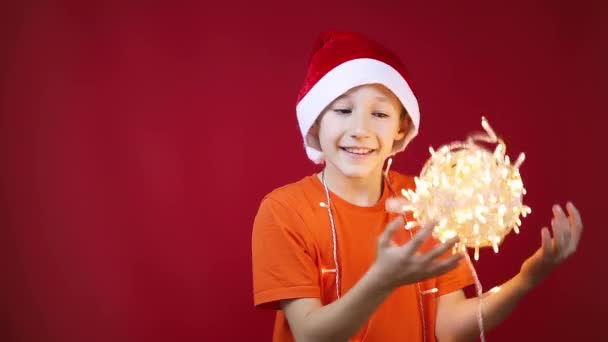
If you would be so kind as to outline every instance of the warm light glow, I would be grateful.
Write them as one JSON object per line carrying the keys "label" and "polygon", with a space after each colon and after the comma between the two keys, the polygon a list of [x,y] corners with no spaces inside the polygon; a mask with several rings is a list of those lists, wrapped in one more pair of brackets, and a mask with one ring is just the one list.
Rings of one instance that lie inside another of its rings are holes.
{"label": "warm light glow", "polygon": [[489,293],[496,293],[500,291],[501,290],[500,286],[496,286],[490,290],[489,289]]}
{"label": "warm light glow", "polygon": [[410,221],[406,223],[405,228],[407,230],[411,230],[413,228],[417,227],[418,225],[417,223],[413,221]]}
{"label": "warm light glow", "polygon": [[429,294],[436,293],[438,292],[438,288],[434,288],[420,292],[424,295]]}
{"label": "warm light glow", "polygon": [[[475,260],[479,260],[479,247],[492,247],[496,253],[505,236],[513,229],[517,234],[521,225],[520,215],[524,217],[531,213],[531,209],[523,204],[523,197],[526,192],[518,169],[526,158],[522,152],[513,165],[506,153],[506,145],[496,134],[485,118],[482,118],[482,126],[487,134],[479,134],[471,136],[464,142],[454,142],[436,149],[429,148],[430,156],[424,167],[420,176],[415,178],[416,190],[401,190],[402,194],[408,201],[401,209],[411,210],[418,222],[438,221],[433,233],[434,237],[443,242],[457,235],[461,238],[456,250],[464,251],[466,247],[475,248]],[[480,143],[497,144],[493,151]]]}
{"label": "warm light glow", "polygon": [[322,274],[331,273],[335,273],[336,271],[336,269],[330,269],[322,268],[321,271]]}

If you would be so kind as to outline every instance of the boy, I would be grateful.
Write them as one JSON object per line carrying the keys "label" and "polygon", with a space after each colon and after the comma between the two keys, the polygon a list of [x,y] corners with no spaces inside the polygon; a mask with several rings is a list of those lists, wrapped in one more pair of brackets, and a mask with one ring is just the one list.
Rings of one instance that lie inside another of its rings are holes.
{"label": "boy", "polygon": [[[403,67],[397,57],[385,48],[361,35],[349,32],[329,32],[321,35],[314,48],[304,85],[298,98],[297,116],[308,157],[314,162],[325,164],[321,172],[275,190],[264,198],[255,219],[252,240],[254,302],[257,307],[278,309],[272,341],[473,341],[480,333],[477,322],[478,299],[465,299],[462,289],[474,281],[461,255],[449,253],[457,238],[439,244],[430,238],[434,224],[428,223],[414,233],[405,230],[403,216],[385,211],[386,200],[403,188],[413,188],[413,178],[395,172],[383,173],[383,165],[388,157],[403,150],[418,132],[420,119],[417,101],[410,87]],[[484,330],[491,329],[508,315],[522,296],[538,283],[557,265],[576,250],[582,229],[581,219],[575,207],[568,202],[568,217],[558,205],[554,206],[553,240],[547,228],[542,229],[542,247],[525,261],[519,274],[504,284],[498,292],[485,296],[483,310]]]}

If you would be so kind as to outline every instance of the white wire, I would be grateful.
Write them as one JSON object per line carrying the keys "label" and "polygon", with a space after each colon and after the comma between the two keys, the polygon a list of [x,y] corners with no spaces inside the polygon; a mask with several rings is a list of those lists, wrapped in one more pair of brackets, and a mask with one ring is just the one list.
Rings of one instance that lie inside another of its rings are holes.
{"label": "white wire", "polygon": [[476,271],[471,261],[467,251],[465,250],[464,252],[466,259],[468,265],[473,275],[475,281],[476,291],[479,300],[478,305],[477,319],[478,327],[480,331],[480,338],[481,342],[485,342],[485,335],[483,323],[482,308],[482,297],[483,291],[481,283],[479,279]]}
{"label": "white wire", "polygon": [[329,194],[328,188],[325,181],[325,174],[323,170],[322,175],[322,181],[325,191],[327,203],[327,208],[329,216],[331,229],[332,233],[332,242],[333,256],[335,268],[336,290],[337,299],[341,298],[340,297],[340,271],[338,263],[337,252],[337,236],[333,216],[331,208],[331,202]]}

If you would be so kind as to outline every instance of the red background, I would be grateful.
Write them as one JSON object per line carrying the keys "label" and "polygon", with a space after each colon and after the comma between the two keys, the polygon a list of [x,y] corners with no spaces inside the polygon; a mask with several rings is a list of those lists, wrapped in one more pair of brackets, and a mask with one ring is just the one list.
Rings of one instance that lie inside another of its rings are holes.
{"label": "red background", "polygon": [[402,57],[408,69],[422,109],[422,134],[395,160],[394,169],[417,174],[428,155],[427,147],[449,142],[479,128],[482,113],[507,141],[512,158],[524,150],[528,158],[521,171],[529,194],[524,201],[533,208],[519,236],[509,236],[497,255],[484,250],[477,268],[486,289],[507,280],[540,243],[540,228],[549,222],[551,204],[572,199],[582,212],[586,228],[578,253],[529,295],[501,326],[489,334],[488,341],[535,340],[598,340],[605,330],[608,300],[604,293],[606,226],[601,216],[606,193],[605,124],[608,67],[606,8],[600,1],[552,1],[470,2],[358,1],[293,3],[282,1],[259,3],[241,0],[213,3],[97,1],[75,2],[27,1],[3,5],[0,59],[0,341],[268,341],[274,313],[254,310],[252,300],[250,240],[252,221],[262,196],[274,188],[314,172],[317,168],[307,160],[298,135],[294,104],[314,37],[322,30],[333,28],[358,30],[389,46]]}

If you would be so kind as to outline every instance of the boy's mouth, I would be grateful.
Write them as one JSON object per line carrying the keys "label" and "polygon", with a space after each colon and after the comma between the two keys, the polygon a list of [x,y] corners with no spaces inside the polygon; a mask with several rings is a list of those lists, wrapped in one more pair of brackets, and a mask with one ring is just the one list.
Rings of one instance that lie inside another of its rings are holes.
{"label": "boy's mouth", "polygon": [[349,153],[362,156],[368,155],[374,152],[375,151],[374,149],[357,147],[339,147],[343,150]]}

